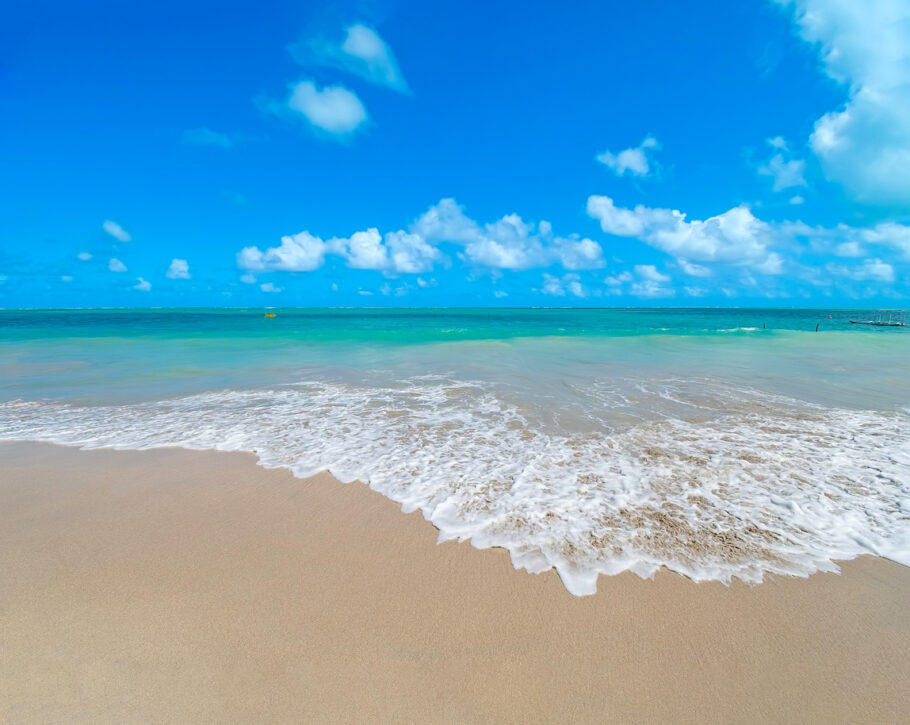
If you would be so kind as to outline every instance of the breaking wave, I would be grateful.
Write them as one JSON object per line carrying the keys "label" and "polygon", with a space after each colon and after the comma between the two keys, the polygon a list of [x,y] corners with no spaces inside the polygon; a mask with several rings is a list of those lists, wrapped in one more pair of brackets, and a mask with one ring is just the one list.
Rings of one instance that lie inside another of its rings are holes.
{"label": "breaking wave", "polygon": [[439,529],[439,539],[470,540],[476,548],[503,547],[509,551],[514,565],[536,573],[555,567],[569,591],[577,595],[594,593],[598,575],[630,571],[647,578],[662,566],[697,580],[760,582],[766,573],[806,576],[818,570],[837,570],[835,562],[869,552],[910,565],[910,416],[905,412],[877,412],[834,409],[747,391],[726,394],[678,386],[657,391],[671,415],[640,415],[640,402],[603,381],[584,390],[584,405],[595,419],[600,408],[612,409],[614,424],[573,431],[547,425],[485,384],[445,379],[419,378],[384,387],[318,382],[256,390],[225,390],[148,403],[106,406],[17,401],[0,404],[0,439],[40,440],[90,448],[144,449],[164,446],[254,452],[264,467],[286,467],[302,478],[326,469],[343,481],[362,480],[409,511],[418,510]]}

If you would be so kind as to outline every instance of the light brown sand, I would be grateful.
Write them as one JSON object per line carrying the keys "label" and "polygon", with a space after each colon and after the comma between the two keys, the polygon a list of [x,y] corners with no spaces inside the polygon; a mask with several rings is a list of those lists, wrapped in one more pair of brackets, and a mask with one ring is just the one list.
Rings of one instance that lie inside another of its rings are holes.
{"label": "light brown sand", "polygon": [[601,579],[599,594],[582,599],[569,596],[554,573],[537,576],[514,570],[503,550],[478,551],[466,544],[435,545],[435,528],[360,484],[341,485],[327,475],[306,481],[256,467],[252,456],[167,450],[151,452],[82,452],[43,444],[4,444],[0,446],[0,722],[365,722],[476,723],[499,722],[908,722],[910,712],[910,569],[870,557],[844,564],[843,574],[771,581],[757,587],[696,584],[665,571],[649,582],[629,575]]}

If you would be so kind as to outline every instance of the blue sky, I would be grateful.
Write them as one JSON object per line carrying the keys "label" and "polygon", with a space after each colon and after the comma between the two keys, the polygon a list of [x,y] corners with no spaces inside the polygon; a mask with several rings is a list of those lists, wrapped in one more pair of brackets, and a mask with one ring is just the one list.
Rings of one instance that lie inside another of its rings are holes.
{"label": "blue sky", "polygon": [[910,4],[900,0],[586,3],[271,2],[252,10],[248,3],[92,0],[76,3],[6,0],[0,25],[0,184],[0,306],[397,305],[906,305],[910,275]]}

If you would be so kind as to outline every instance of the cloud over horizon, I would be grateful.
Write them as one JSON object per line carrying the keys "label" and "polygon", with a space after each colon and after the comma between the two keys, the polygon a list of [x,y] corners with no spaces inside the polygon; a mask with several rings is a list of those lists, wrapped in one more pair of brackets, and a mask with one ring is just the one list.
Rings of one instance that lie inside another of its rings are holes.
{"label": "cloud over horizon", "polygon": [[843,107],[828,112],[818,119],[809,140],[811,148],[820,161],[827,178],[842,185],[853,198],[873,205],[896,205],[910,211],[910,81],[910,4],[904,0],[867,0],[861,4],[837,0],[773,0],[792,12],[800,37],[818,48],[824,73],[845,87],[847,99]]}

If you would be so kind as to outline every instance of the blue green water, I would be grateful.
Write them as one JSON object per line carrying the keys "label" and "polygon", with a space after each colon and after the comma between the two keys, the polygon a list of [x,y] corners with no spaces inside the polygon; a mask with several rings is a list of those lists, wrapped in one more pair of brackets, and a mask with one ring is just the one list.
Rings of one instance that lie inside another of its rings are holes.
{"label": "blue green water", "polygon": [[286,466],[302,477],[327,468],[343,480],[358,479],[435,522],[443,538],[470,538],[475,545],[508,547],[516,564],[534,572],[555,566],[571,591],[584,594],[595,587],[597,575],[630,569],[646,576],[663,564],[695,578],[760,580],[766,571],[801,574],[833,567],[832,560],[870,552],[910,561],[910,328],[876,328],[849,324],[877,313],[863,310],[655,309],[193,310],[0,311],[0,438],[51,440],[74,445],[140,448],[167,445],[255,452],[265,466]]}

